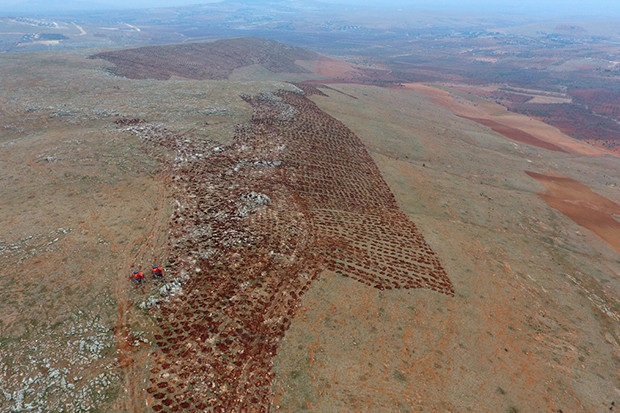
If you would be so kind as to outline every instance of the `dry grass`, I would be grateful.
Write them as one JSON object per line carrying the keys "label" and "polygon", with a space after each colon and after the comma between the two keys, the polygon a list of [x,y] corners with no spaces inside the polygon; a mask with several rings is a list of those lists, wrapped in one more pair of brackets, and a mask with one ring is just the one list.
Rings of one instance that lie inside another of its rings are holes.
{"label": "dry grass", "polygon": [[[146,152],[142,141],[129,132],[120,131],[114,121],[122,117],[147,119],[176,129],[177,133],[199,140],[227,143],[234,135],[236,124],[251,117],[251,107],[238,96],[243,92],[258,93],[287,86],[272,82],[227,83],[208,81],[133,81],[109,75],[101,61],[87,60],[78,53],[57,54],[24,54],[4,56],[0,69],[3,81],[2,122],[8,132],[0,142],[0,160],[4,166],[0,172],[0,257],[2,284],[0,291],[0,335],[4,343],[0,349],[2,388],[1,404],[10,409],[38,408],[57,411],[92,408],[122,410],[139,408],[147,353],[144,340],[152,334],[153,322],[133,305],[142,298],[142,291],[135,291],[128,277],[134,268],[166,263],[167,226],[171,211],[170,184],[162,166],[174,158],[164,151]],[[156,290],[147,283],[147,292]]]}
{"label": "dry grass", "polygon": [[[522,170],[553,167],[555,173],[579,170],[581,179],[614,199],[613,188],[605,186],[605,174],[615,159],[579,157],[523,146],[518,150],[505,139],[453,115],[413,92],[347,85],[331,86],[358,99],[324,90],[330,97],[314,97],[319,107],[346,124],[365,143],[402,209],[411,215],[430,244],[438,252],[456,289],[453,300],[424,290],[383,292],[367,289],[344,277],[324,276],[310,288],[278,354],[274,405],[285,411],[305,409],[309,411],[346,410],[367,411],[502,411],[514,408],[523,411],[544,409],[583,412],[607,409],[620,383],[616,374],[618,329],[613,314],[618,312],[617,252],[542,202],[535,194],[540,189]],[[401,372],[407,381],[397,379],[394,372]],[[306,373],[291,376],[293,370]]]}
{"label": "dry grass", "polygon": [[[446,109],[470,110],[496,120],[497,108],[417,90],[393,90],[338,84],[309,100],[286,92],[277,99],[269,92],[295,87],[275,82],[246,82],[129,80],[109,75],[107,63],[73,53],[58,55],[9,55],[0,64],[4,90],[0,110],[5,130],[0,147],[0,220],[2,283],[0,298],[1,401],[11,409],[80,410],[125,411],[235,405],[287,411],[509,410],[594,411],[608,408],[618,389],[618,328],[612,314],[618,314],[618,252],[548,206],[535,193],[541,189],[523,170],[572,176],[616,203],[615,158],[558,153],[512,142]],[[162,297],[150,282],[142,292],[129,281],[130,269],[163,263],[174,282],[177,295]],[[246,204],[252,191],[269,196],[270,205]],[[116,125],[118,118],[141,119],[134,125]],[[157,304],[147,312],[137,306],[139,302]],[[241,100],[240,93],[263,98]],[[554,135],[543,127],[544,138]]]}

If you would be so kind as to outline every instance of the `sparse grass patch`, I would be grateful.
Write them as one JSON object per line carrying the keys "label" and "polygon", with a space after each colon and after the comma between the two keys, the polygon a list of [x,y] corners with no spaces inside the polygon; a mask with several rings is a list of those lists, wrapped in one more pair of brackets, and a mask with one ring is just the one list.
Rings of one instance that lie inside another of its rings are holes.
{"label": "sparse grass patch", "polygon": [[393,373],[393,377],[398,381],[403,383],[407,382],[407,378],[406,377],[401,371],[397,370],[396,369]]}

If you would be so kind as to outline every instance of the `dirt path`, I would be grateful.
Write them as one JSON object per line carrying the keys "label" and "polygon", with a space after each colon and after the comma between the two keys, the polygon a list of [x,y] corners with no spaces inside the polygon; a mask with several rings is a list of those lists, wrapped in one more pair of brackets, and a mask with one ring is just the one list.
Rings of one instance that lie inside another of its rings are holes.
{"label": "dirt path", "polygon": [[[145,327],[152,330],[149,319],[142,319],[135,306],[137,300],[143,297],[150,286],[150,264],[162,263],[166,256],[167,229],[168,225],[169,198],[167,176],[161,174],[155,178],[145,177],[140,179],[146,180],[155,179],[157,183],[143,181],[142,187],[148,187],[150,191],[134,194],[131,198],[131,207],[149,212],[141,217],[145,229],[134,231],[127,228],[123,234],[116,233],[108,225],[107,220],[99,218],[105,214],[106,205],[98,206],[97,200],[91,199],[85,207],[88,211],[90,225],[89,229],[104,239],[109,240],[109,251],[111,255],[118,258],[109,274],[101,274],[102,276],[111,275],[113,279],[113,289],[117,306],[117,316],[114,334],[117,349],[118,365],[121,370],[123,383],[122,388],[125,393],[118,398],[114,407],[118,411],[140,412],[144,410],[144,397],[142,393],[144,386],[147,354],[135,346],[135,338],[132,333],[132,329]],[[141,268],[147,281],[147,287],[137,288],[131,278],[131,271]],[[101,189],[106,196],[113,198],[120,192],[128,191],[129,188],[107,186]]]}
{"label": "dirt path", "polygon": [[87,34],[87,33],[83,28],[83,27],[78,25],[74,22],[71,23],[79,30],[79,32],[78,36],[82,36]]}
{"label": "dirt path", "polygon": [[[0,242],[19,243],[14,251],[21,254],[0,254],[3,268],[14,268],[21,276],[16,288],[0,300],[13,308],[0,319],[3,336],[15,342],[31,337],[24,349],[25,356],[34,352],[31,347],[40,343],[35,356],[41,360],[16,369],[12,374],[35,377],[43,366],[58,368],[62,375],[33,384],[26,402],[48,411],[71,405],[71,409],[80,410],[89,406],[124,411],[140,411],[144,409],[143,383],[138,382],[144,375],[146,361],[132,340],[131,331],[140,331],[143,322],[133,305],[143,295],[132,287],[130,273],[136,265],[150,265],[164,258],[169,210],[166,178],[153,172],[156,163],[141,156],[137,139],[121,139],[98,124],[75,125],[44,115],[33,113],[30,127],[38,131],[26,134],[1,150],[6,167],[2,173],[2,232]],[[18,381],[10,376],[8,390],[19,392]],[[2,285],[10,285],[13,275],[2,273]],[[18,352],[11,350],[10,358],[24,357]],[[68,341],[68,345],[60,346],[58,339]],[[57,384],[61,380],[69,386],[63,388]],[[38,327],[30,332],[29,323]]]}
{"label": "dirt path", "polygon": [[[163,184],[157,185],[157,193],[149,193],[140,198],[145,208],[152,208],[152,213],[144,219],[149,232],[138,235],[128,243],[122,252],[123,256],[130,257],[127,262],[118,268],[116,280],[116,296],[118,303],[118,317],[115,335],[119,357],[119,364],[123,371],[123,376],[127,395],[121,408],[126,411],[139,412],[144,410],[144,396],[143,391],[145,384],[147,353],[134,347],[134,338],[131,332],[131,326],[135,324],[144,325],[146,320],[137,320],[136,316],[140,317],[135,308],[135,300],[142,296],[151,282],[151,265],[157,264],[161,265],[166,255],[166,250],[168,222],[169,199],[167,176],[157,177]],[[136,287],[130,277],[131,271],[138,267],[144,272],[147,283],[147,287]],[[136,252],[130,251],[135,245],[140,245]],[[136,290],[140,294],[136,298]]]}

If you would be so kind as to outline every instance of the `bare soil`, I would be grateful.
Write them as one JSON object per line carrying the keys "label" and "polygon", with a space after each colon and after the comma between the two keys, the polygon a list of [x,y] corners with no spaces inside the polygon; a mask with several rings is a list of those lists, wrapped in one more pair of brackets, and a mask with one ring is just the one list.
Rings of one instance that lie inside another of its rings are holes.
{"label": "bare soil", "polygon": [[550,176],[528,171],[527,174],[545,186],[547,191],[538,195],[552,207],[560,211],[578,224],[595,233],[609,243],[614,249],[620,253],[620,223],[615,217],[620,217],[620,205],[595,193],[588,187],[570,178],[562,176]]}
{"label": "bare soil", "polygon": [[523,143],[554,151],[562,152],[566,152],[564,149],[552,143],[541,140],[530,134],[521,130],[505,125],[489,119],[484,119],[462,116],[465,118],[489,127],[494,131],[510,139]]}
{"label": "bare soil", "polygon": [[487,100],[479,99],[475,96],[453,95],[448,91],[435,87],[419,84],[408,84],[404,86],[422,93],[432,102],[450,110],[454,113],[463,117],[476,119],[478,121],[482,120],[505,133],[507,138],[515,137],[517,141],[524,140],[537,145],[545,145],[549,149],[554,150],[558,147],[572,153],[587,155],[599,155],[612,152],[585,144],[561,133],[558,129],[524,115],[509,112],[502,106]]}
{"label": "bare soil", "polygon": [[[439,260],[412,222],[399,210],[394,198],[359,139],[347,128],[320,110],[300,92],[283,92],[276,96],[245,97],[255,110],[250,124],[241,127],[233,144],[217,151],[207,142],[188,142],[171,132],[140,124],[134,130],[149,142],[166,147],[188,161],[175,168],[173,174],[179,206],[173,216],[169,262],[172,273],[190,275],[183,294],[154,312],[160,332],[154,335],[156,346],[150,355],[157,365],[152,368],[147,403],[155,411],[173,410],[238,409],[252,411],[268,411],[272,405],[273,360],[296,312],[301,298],[320,274],[328,269],[339,276],[348,277],[371,289],[390,290],[425,288],[453,296],[452,285]],[[260,194],[270,201],[245,214],[242,208],[248,194]],[[306,87],[307,95],[315,89]]]}
{"label": "bare soil", "polygon": [[338,60],[323,56],[319,56],[316,60],[305,62],[311,71],[321,76],[331,79],[352,79],[360,76],[360,70],[355,68],[350,64],[342,60]]}
{"label": "bare soil", "polygon": [[[618,159],[604,151],[578,143],[549,126],[458,91],[415,85],[401,89],[330,83],[330,87],[274,82],[216,82],[171,78],[166,81],[125,79],[109,75],[110,63],[70,54],[7,56],[0,66],[6,95],[1,107],[6,133],[0,142],[2,222],[0,238],[2,273],[0,333],[0,403],[10,409],[129,411],[245,410],[250,411],[608,411],[620,403],[620,295],[618,250],[540,199],[540,185],[522,171],[537,171],[560,209],[586,196],[582,205],[613,217],[617,212]],[[462,116],[489,120],[562,148],[566,153],[518,143]],[[156,263],[165,266],[169,282],[134,288],[129,273]],[[361,79],[388,79],[389,72],[367,73]],[[543,176],[567,176],[584,184],[565,181]]]}
{"label": "bare soil", "polygon": [[526,145],[516,148],[510,142],[488,130],[483,137],[478,126],[426,100],[426,95],[403,90],[332,84],[333,91],[322,89],[328,96],[313,96],[317,105],[352,129],[365,144],[404,212],[410,215],[440,257],[456,290],[453,298],[426,290],[374,291],[330,272],[321,276],[302,298],[302,305],[285,336],[275,361],[275,411],[489,411],[606,411],[618,404],[620,395],[618,323],[620,316],[617,252],[584,229],[549,207],[536,194],[537,188],[522,170],[553,167],[554,173],[578,171],[581,179],[614,199],[615,187],[605,185],[604,174],[618,175],[615,157],[579,157]]}

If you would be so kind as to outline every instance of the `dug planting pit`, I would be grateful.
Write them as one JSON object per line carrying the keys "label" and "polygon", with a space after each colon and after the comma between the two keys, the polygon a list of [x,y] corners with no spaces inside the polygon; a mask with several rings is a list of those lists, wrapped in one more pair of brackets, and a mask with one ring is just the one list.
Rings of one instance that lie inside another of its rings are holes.
{"label": "dug planting pit", "polygon": [[195,410],[232,411],[268,411],[272,401],[273,359],[305,292],[322,271],[330,270],[376,289],[425,288],[453,296],[453,287],[438,259],[415,226],[399,209],[391,192],[359,138],[341,123],[325,113],[299,91],[243,97],[254,109],[250,124],[239,126],[233,144],[221,147],[205,141],[179,136],[161,126],[141,123],[128,127],[146,141],[166,147],[175,153],[175,162],[170,165],[176,207],[171,222],[169,246],[171,275],[186,279],[182,291],[152,309],[159,330],[154,336],[156,345],[150,357],[154,361],[146,403],[155,411],[188,411]]}

